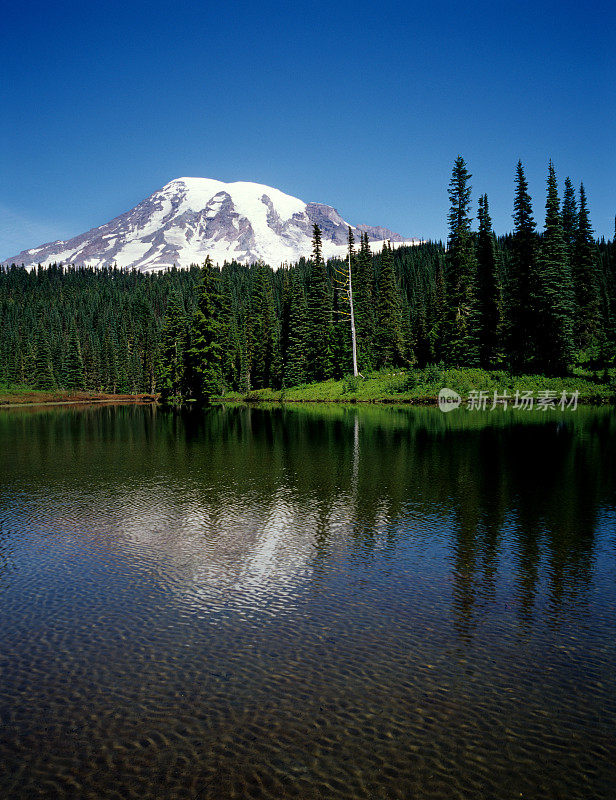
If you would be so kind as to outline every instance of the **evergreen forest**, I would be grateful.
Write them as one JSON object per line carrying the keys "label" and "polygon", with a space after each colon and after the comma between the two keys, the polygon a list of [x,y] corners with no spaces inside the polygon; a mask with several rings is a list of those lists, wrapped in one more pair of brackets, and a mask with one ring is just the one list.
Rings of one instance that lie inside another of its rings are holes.
{"label": "evergreen forest", "polygon": [[[0,271],[0,384],[44,389],[89,390],[104,393],[159,393],[163,402],[206,401],[225,392],[287,387],[349,375],[353,368],[348,286],[339,276],[348,274],[348,262],[322,259],[321,231],[314,225],[312,258],[275,270],[264,264],[225,263],[220,269],[209,263],[152,274],[113,268],[99,270],[58,264],[31,270],[15,264]],[[521,161],[516,166],[512,232],[498,237],[493,231],[487,194],[471,199],[471,175],[462,156],[454,162],[449,189],[449,240],[395,248],[387,243],[376,253],[364,234],[356,241],[348,230],[358,368],[365,375],[376,370],[409,369],[434,364],[554,376],[583,372],[606,382],[616,356],[616,249],[613,240],[595,239],[585,189],[566,179],[561,190],[551,161],[548,168],[546,197],[540,212],[533,204]]]}

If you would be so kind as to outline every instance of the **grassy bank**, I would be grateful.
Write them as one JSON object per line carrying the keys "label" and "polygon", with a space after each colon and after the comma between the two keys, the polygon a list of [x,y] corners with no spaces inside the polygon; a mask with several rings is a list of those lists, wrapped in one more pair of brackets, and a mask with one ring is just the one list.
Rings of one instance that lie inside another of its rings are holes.
{"label": "grassy bank", "polygon": [[49,390],[38,390],[25,386],[0,386],[0,406],[28,404],[83,403],[104,403],[137,402],[146,403],[155,401],[155,396],[151,395],[116,394],[100,393],[87,391]]}
{"label": "grassy bank", "polygon": [[[587,374],[572,375],[565,378],[552,378],[536,375],[512,375],[503,371],[487,371],[479,369],[440,368],[432,366],[423,369],[401,370],[373,372],[356,379],[351,376],[341,379],[297,386],[282,390],[264,389],[247,392],[229,392],[215,399],[227,402],[257,402],[278,403],[283,402],[402,403],[434,405],[440,389],[446,387],[460,393],[464,402],[472,391],[485,391],[491,403],[494,392],[513,396],[516,391],[533,393],[536,399],[539,392],[550,390],[560,396],[564,390],[569,395],[578,390],[580,403],[595,404],[616,404],[616,371],[612,370],[606,382]],[[122,403],[126,402],[149,403],[156,401],[156,396],[147,394],[114,394],[85,391],[75,392],[64,390],[38,390],[25,386],[0,386],[0,405],[71,403]]]}
{"label": "grassy bank", "polygon": [[424,369],[399,370],[369,373],[363,378],[347,377],[343,379],[302,385],[282,390],[264,389],[252,391],[248,393],[229,392],[219,399],[226,401],[251,402],[347,402],[435,404],[441,388],[446,387],[459,393],[465,401],[471,391],[486,391],[491,402],[494,393],[514,395],[516,390],[523,392],[533,392],[536,398],[539,392],[550,390],[560,395],[565,390],[569,395],[578,390],[580,403],[614,403],[616,399],[616,373],[612,372],[607,383],[588,375],[575,375],[564,378],[551,378],[535,375],[514,375],[501,371],[487,371],[479,369],[450,369],[431,366]]}

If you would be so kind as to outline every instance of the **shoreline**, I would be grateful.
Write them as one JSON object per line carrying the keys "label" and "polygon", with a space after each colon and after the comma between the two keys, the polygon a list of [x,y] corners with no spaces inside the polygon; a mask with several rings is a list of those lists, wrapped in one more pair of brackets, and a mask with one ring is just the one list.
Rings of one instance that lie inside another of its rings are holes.
{"label": "shoreline", "polygon": [[[270,398],[228,398],[220,397],[212,398],[213,403],[244,405],[256,405],[315,404],[364,405],[384,405],[429,406],[438,407],[438,398],[435,396],[419,398],[376,398],[372,399],[342,398],[335,398],[327,399],[321,398],[303,399],[291,398],[278,399]],[[577,406],[616,407],[616,397],[608,398],[599,396],[595,397],[579,397]],[[459,407],[464,408],[469,404],[464,399]]]}
{"label": "shoreline", "polygon": [[108,405],[130,404],[143,405],[156,403],[157,399],[155,395],[95,394],[83,393],[79,392],[74,394],[51,391],[47,392],[34,390],[21,393],[8,390],[0,392],[0,410],[4,408],[43,406],[107,404]]}
{"label": "shoreline", "polygon": [[[250,399],[217,397],[212,399],[212,405],[259,406],[314,405],[402,406],[429,407],[438,408],[438,402],[436,397],[397,399],[386,398],[374,399],[325,399],[321,398],[307,399]],[[153,405],[170,408],[175,406],[161,404],[154,398],[103,398],[81,399],[14,401],[0,398],[0,411],[4,409],[63,406],[116,405]],[[616,398],[608,399],[600,397],[596,398],[579,398],[578,407],[606,407],[616,408]],[[459,408],[466,408],[469,404],[463,401]],[[191,403],[184,407],[196,407]],[[490,411],[489,407],[481,411]],[[511,410],[516,410],[511,406]]]}
{"label": "shoreline", "polygon": [[[563,393],[569,401],[577,391],[577,406],[616,407],[615,385],[598,385],[582,378],[573,376],[563,379],[546,378],[541,376],[514,376],[476,371],[449,370],[440,375],[440,380],[423,381],[418,385],[406,386],[407,376],[395,373],[374,375],[355,386],[349,386],[347,380],[333,380],[283,389],[261,389],[244,392],[231,391],[211,397],[211,404],[242,405],[277,405],[318,404],[438,407],[438,394],[443,385],[460,396],[459,406],[465,408],[469,406],[476,410],[490,410],[495,394],[507,400],[506,407],[513,407],[517,388],[522,386],[532,405],[546,405],[546,392],[550,393],[549,407],[558,407]],[[197,407],[194,402],[160,404],[160,394],[141,393],[137,394],[57,390],[37,390],[22,386],[0,388],[0,408],[75,405],[167,405],[171,407]],[[487,409],[477,407],[477,386],[482,387],[481,401],[487,405]]]}

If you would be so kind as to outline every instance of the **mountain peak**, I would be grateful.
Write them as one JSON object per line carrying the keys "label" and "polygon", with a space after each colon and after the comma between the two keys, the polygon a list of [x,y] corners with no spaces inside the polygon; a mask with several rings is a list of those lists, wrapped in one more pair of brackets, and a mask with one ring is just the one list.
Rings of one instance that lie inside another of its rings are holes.
{"label": "mountain peak", "polygon": [[333,207],[320,203],[308,203],[267,185],[245,181],[225,182],[210,178],[180,177],[171,181],[133,208],[106,224],[66,241],[58,241],[27,250],[4,262],[33,266],[58,262],[98,267],[115,265],[147,271],[164,269],[172,266],[187,267],[194,263],[202,263],[208,255],[215,264],[233,260],[246,264],[262,261],[275,267],[310,256],[313,224],[318,224],[323,233],[323,253],[326,258],[345,255],[349,226],[357,233],[366,232],[377,248],[386,239],[399,243],[416,243],[382,227],[350,226]]}

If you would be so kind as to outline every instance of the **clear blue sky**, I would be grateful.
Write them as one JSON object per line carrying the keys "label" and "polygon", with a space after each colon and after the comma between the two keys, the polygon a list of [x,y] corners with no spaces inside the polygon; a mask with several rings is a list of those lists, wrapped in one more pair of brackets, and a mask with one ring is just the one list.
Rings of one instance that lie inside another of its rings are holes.
{"label": "clear blue sky", "polygon": [[186,175],[263,182],[308,201],[332,203],[349,222],[385,225],[404,234],[436,238],[446,236],[447,186],[454,158],[461,152],[473,174],[473,199],[487,191],[496,231],[510,231],[514,172],[518,157],[525,163],[537,219],[542,221],[548,158],[553,158],[561,186],[566,175],[586,186],[596,233],[612,237],[616,200],[616,11],[612,2],[434,2],[430,3],[174,2],[31,3],[27,0],[4,6],[1,81],[3,117],[1,135],[0,259],[55,238],[67,238],[110,220],[174,178]]}

